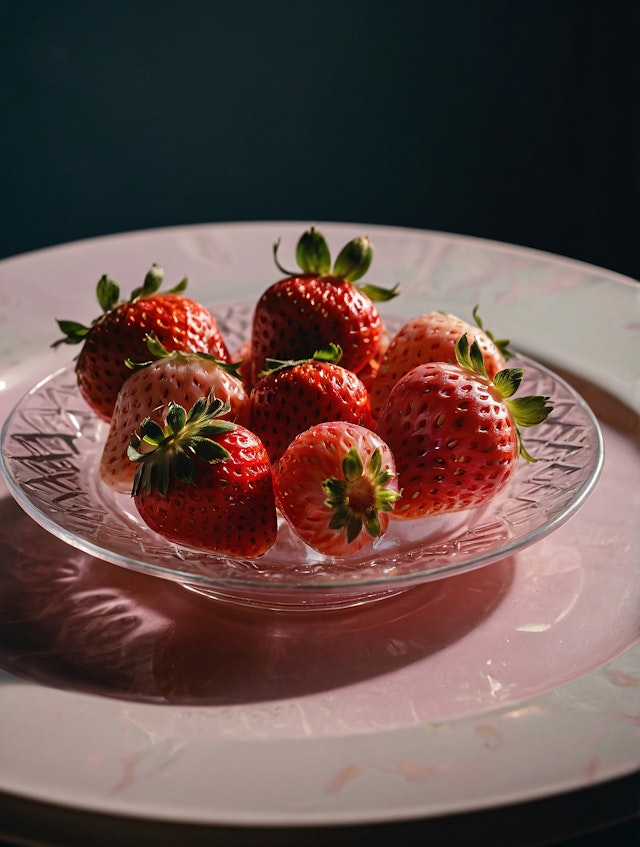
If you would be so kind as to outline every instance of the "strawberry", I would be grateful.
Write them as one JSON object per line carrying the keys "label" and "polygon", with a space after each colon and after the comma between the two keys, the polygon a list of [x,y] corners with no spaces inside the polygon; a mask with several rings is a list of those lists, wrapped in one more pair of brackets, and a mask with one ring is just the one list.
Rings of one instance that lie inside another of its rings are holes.
{"label": "strawberry", "polygon": [[502,369],[491,381],[486,371],[479,343],[474,341],[471,347],[465,334],[456,346],[458,365],[437,362],[418,365],[396,383],[383,406],[375,431],[388,443],[394,455],[403,498],[393,517],[404,519],[418,518],[426,515],[467,509],[485,504],[504,487],[512,475],[519,455],[533,462],[522,442],[519,427],[533,426],[545,420],[551,410],[546,396],[514,397],[523,377],[523,368]]}
{"label": "strawberry", "polygon": [[432,312],[421,315],[408,321],[391,340],[370,388],[372,412],[377,417],[391,389],[396,382],[418,364],[440,361],[456,364],[455,348],[458,339],[466,333],[471,343],[476,340],[483,354],[485,367],[490,378],[506,367],[506,360],[512,355],[506,340],[496,341],[490,332],[484,330],[476,307],[473,312],[475,326],[454,315]]}
{"label": "strawberry", "polygon": [[279,458],[295,436],[317,423],[344,420],[367,426],[372,425],[368,392],[357,375],[340,366],[341,349],[332,344],[327,350],[317,351],[312,359],[282,361],[267,359],[266,364],[268,370],[263,372],[251,393],[251,411],[250,428],[263,440],[272,464]]}
{"label": "strawberry", "polygon": [[54,348],[63,343],[83,345],[76,363],[76,372],[80,393],[99,417],[109,422],[120,388],[130,373],[125,360],[142,360],[148,354],[145,338],[152,331],[168,350],[191,350],[209,353],[221,360],[229,361],[229,354],[214,317],[203,306],[181,295],[187,284],[186,278],[167,293],[157,293],[163,281],[163,269],[154,264],[146,275],[143,285],[132,292],[128,301],[119,302],[120,290],[118,284],[105,275],[97,283],[97,298],[104,313],[88,327],[76,322],[65,320],[56,321],[65,336],[52,344]]}
{"label": "strawberry", "polygon": [[[132,435],[129,450],[131,460],[138,463],[132,490],[134,501],[141,518],[150,528],[169,540],[198,549],[236,557],[255,558],[264,554],[276,541],[277,523],[271,468],[264,446],[250,430],[220,417],[228,412],[227,404],[211,396],[197,401],[187,414],[183,406],[169,403],[164,428],[149,418],[143,421],[138,432]],[[153,448],[147,452],[142,443]]]}
{"label": "strawberry", "polygon": [[119,391],[102,454],[99,472],[103,481],[114,490],[122,492],[131,490],[135,468],[126,454],[131,434],[143,418],[148,417],[161,425],[165,406],[171,401],[189,409],[202,397],[214,393],[217,398],[229,404],[228,418],[242,424],[249,423],[249,399],[235,365],[219,361],[209,354],[179,351],[168,352],[154,336],[150,335],[147,340],[149,351],[158,359],[137,366]]}
{"label": "strawberry", "polygon": [[340,557],[356,552],[371,543],[387,530],[390,512],[399,496],[393,456],[381,438],[367,428],[348,422],[324,422],[314,426],[297,436],[284,453],[274,469],[274,484],[277,504],[282,514],[293,530],[308,546],[326,555]]}
{"label": "strawberry", "polygon": [[358,376],[369,392],[370,392],[376,378],[379,372],[380,367],[391,340],[389,333],[384,327],[381,336],[381,342],[377,354],[358,372]]}
{"label": "strawberry", "polygon": [[332,269],[330,252],[324,236],[313,227],[298,240],[296,255],[302,273],[286,271],[277,260],[278,241],[274,246],[274,259],[279,270],[288,276],[269,287],[258,300],[254,311],[251,340],[252,380],[265,368],[266,359],[302,359],[312,357],[315,350],[326,348],[331,342],[339,345],[343,351],[342,366],[357,373],[377,355],[384,327],[374,301],[387,300],[396,295],[396,291],[369,285],[354,285],[368,271],[372,258],[372,245],[365,236],[352,240],[341,250]]}
{"label": "strawberry", "polygon": [[251,384],[251,375],[252,371],[251,366],[251,339],[246,339],[235,349],[231,359],[238,363],[237,370],[248,389]]}

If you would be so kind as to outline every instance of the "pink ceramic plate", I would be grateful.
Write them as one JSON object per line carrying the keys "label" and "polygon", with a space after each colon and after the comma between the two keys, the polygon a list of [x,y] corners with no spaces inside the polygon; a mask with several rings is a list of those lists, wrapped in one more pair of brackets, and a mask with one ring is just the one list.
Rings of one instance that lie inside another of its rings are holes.
{"label": "pink ceramic plate", "polygon": [[[546,796],[630,773],[640,765],[640,657],[638,609],[640,605],[640,467],[638,448],[639,285],[600,269],[527,250],[454,236],[400,229],[320,224],[332,246],[366,231],[375,244],[372,282],[402,284],[403,296],[383,306],[386,321],[437,308],[467,316],[477,302],[488,326],[534,360],[543,362],[579,390],[599,418],[605,457],[599,483],[574,516],[555,531],[491,564],[418,585],[380,602],[329,611],[275,611],[213,601],[168,580],[114,565],[61,540],[34,522],[0,483],[0,726],[0,791],[106,814],[214,824],[323,824],[389,821],[461,812]],[[189,227],[129,234],[73,244],[0,262],[0,414],[3,421],[28,390],[71,359],[48,346],[57,335],[53,317],[95,318],[94,283],[106,271],[126,289],[136,286],[153,260],[164,266],[168,280],[189,276],[191,296],[208,303],[248,302],[274,279],[270,247],[281,236],[283,262],[306,224],[264,223]],[[39,388],[28,403],[44,397]]]}

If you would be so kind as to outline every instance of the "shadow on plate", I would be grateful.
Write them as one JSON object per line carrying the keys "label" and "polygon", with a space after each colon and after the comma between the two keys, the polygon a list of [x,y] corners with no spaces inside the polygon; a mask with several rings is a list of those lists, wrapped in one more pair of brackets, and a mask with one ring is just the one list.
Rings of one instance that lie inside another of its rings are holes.
{"label": "shadow on plate", "polygon": [[275,612],[236,606],[201,597],[170,582],[129,571],[89,556],[61,542],[34,523],[8,496],[0,501],[0,664],[8,673],[54,687],[140,701],[211,705],[226,705],[280,699],[328,690],[388,673],[421,659],[462,638],[496,610],[512,583],[513,561],[508,560],[457,576],[419,586],[382,601],[350,609],[327,611]]}

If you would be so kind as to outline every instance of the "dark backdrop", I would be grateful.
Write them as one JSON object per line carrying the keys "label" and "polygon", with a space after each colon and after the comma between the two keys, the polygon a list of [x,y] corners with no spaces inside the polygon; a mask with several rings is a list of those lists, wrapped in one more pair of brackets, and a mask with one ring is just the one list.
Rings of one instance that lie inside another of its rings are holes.
{"label": "dark backdrop", "polygon": [[0,147],[2,206],[0,257],[94,235],[173,224],[260,219],[332,220],[408,225],[493,238],[564,254],[635,276],[640,275],[639,53],[640,2],[612,0],[423,0],[353,0],[238,0],[16,1],[4,4],[0,24]]}

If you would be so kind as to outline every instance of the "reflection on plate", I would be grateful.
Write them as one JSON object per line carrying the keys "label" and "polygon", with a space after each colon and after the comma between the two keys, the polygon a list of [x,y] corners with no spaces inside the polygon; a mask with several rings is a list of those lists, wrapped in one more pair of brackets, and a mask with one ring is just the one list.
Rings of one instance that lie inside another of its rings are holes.
{"label": "reflection on plate", "polygon": [[[3,469],[12,492],[22,507],[47,530],[81,550],[120,566],[177,581],[185,586],[221,599],[273,608],[330,608],[368,602],[431,579],[462,572],[502,559],[538,540],[557,527],[579,508],[596,483],[602,465],[602,445],[599,427],[587,404],[560,378],[532,360],[520,357],[526,373],[522,393],[550,395],[555,409],[547,422],[525,433],[527,446],[537,460],[534,464],[521,461],[508,487],[485,508],[408,522],[392,521],[387,533],[362,552],[341,560],[325,557],[308,548],[281,522],[277,544],[258,561],[213,555],[167,541],[142,524],[130,496],[114,493],[99,480],[98,469],[106,429],[79,397],[73,368],[64,368],[45,379],[25,396],[5,423],[2,438]],[[228,337],[246,325],[250,305],[237,304],[227,309],[223,327]]]}

